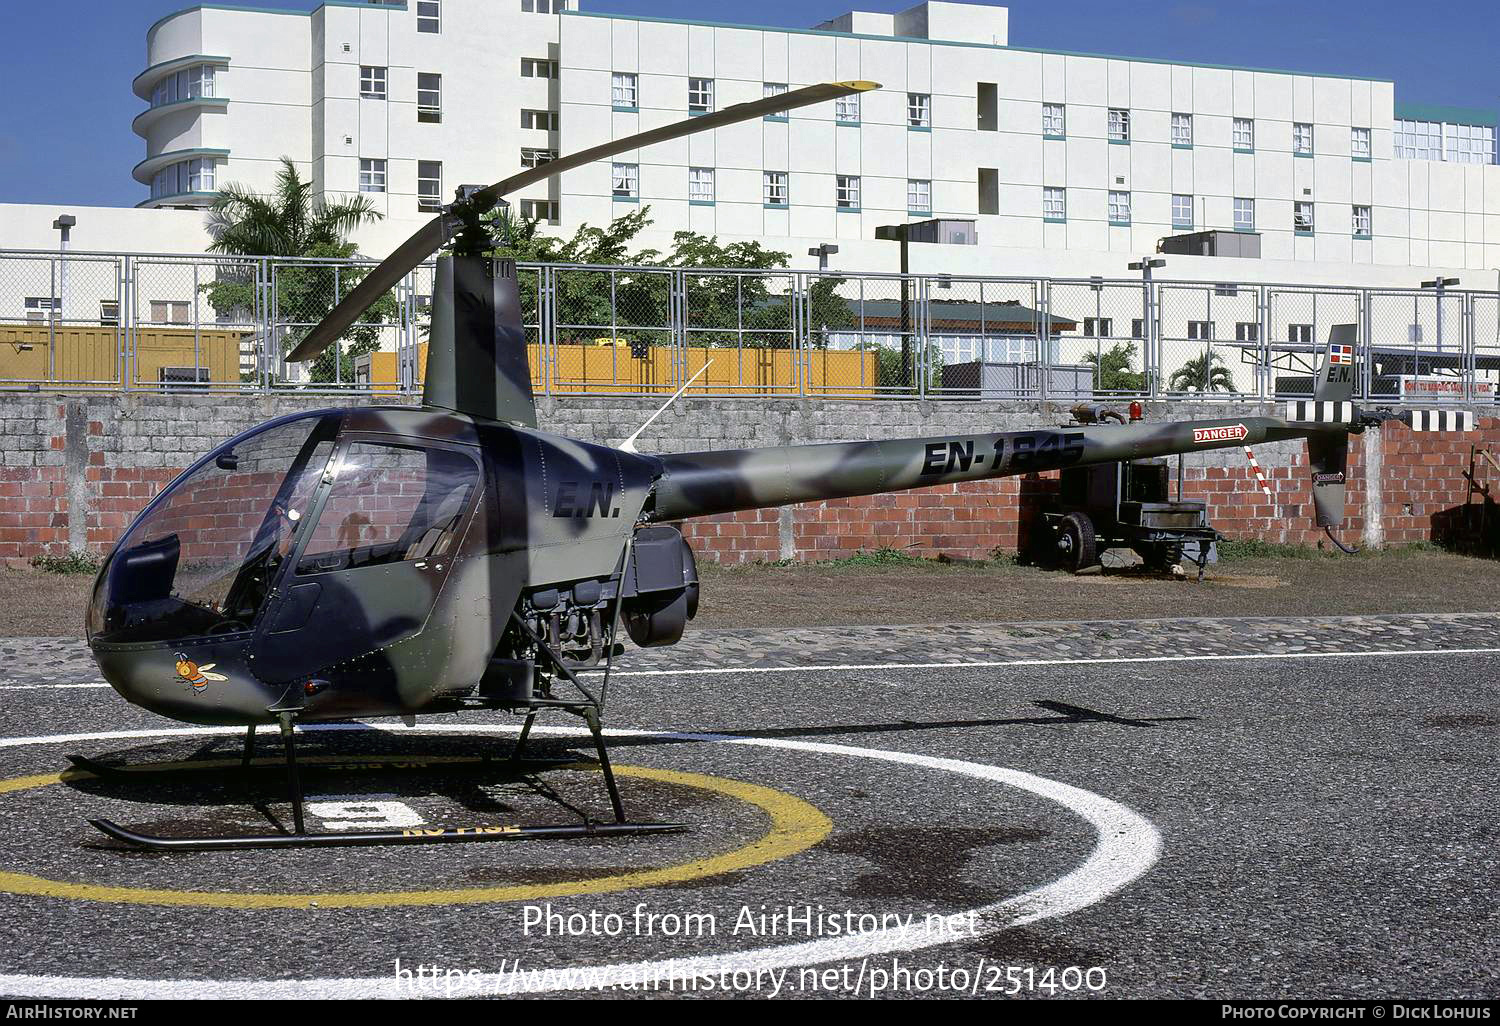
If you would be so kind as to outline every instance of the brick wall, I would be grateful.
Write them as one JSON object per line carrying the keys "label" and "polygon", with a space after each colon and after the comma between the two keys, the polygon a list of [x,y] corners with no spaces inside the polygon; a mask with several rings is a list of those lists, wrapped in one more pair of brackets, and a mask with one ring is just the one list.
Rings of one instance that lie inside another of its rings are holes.
{"label": "brick wall", "polygon": [[[0,558],[11,562],[83,548],[104,552],[148,501],[186,465],[224,440],[270,417],[329,405],[327,400],[146,395],[51,396],[0,394]],[[684,525],[701,558],[726,562],[826,558],[879,547],[973,558],[1016,548],[1040,502],[1056,485],[1055,475],[1034,475],[706,518]],[[1036,403],[764,401],[686,400],[664,414],[641,441],[642,450],[681,451],[864,438],[958,434],[1062,423],[1066,411]],[[1470,445],[1500,448],[1500,420],[1482,416],[1479,431],[1466,435],[1415,434],[1395,424],[1352,439],[1345,538],[1351,542],[1398,543],[1431,538],[1435,517],[1465,502]],[[1187,455],[1184,476],[1184,497],[1206,500],[1214,525],[1232,537],[1308,543],[1322,536],[1311,524],[1311,489],[1303,443],[1260,445],[1254,450],[1274,492],[1268,503],[1239,448]],[[656,401],[552,398],[538,403],[544,428],[606,444],[627,437],[652,410]],[[1149,419],[1261,415],[1271,411],[1255,404],[1151,405]]]}

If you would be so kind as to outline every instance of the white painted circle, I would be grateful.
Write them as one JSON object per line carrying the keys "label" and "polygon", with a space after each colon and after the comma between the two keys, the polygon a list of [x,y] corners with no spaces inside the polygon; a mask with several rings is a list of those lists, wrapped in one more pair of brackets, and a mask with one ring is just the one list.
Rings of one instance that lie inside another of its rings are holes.
{"label": "white painted circle", "polygon": [[[955,942],[954,936],[935,927],[915,925],[720,954],[507,974],[491,973],[419,984],[392,976],[282,980],[164,980],[34,975],[0,975],[0,993],[45,998],[144,1000],[153,998],[346,999],[421,997],[463,997],[601,989],[613,986],[771,971],[924,949]],[[976,930],[962,939],[970,941],[1042,919],[1060,917],[1093,905],[1137,880],[1158,860],[1162,838],[1148,820],[1121,804],[1080,788],[1017,770],[961,760],[826,743],[707,734],[615,729],[605,732],[611,736],[677,739],[861,758],[945,772],[1011,787],[1052,801],[1088,822],[1097,832],[1096,846],[1082,864],[1058,879],[1014,897],[954,914],[975,917]],[[242,733],[242,729],[201,727],[108,732],[0,739],[0,749],[78,742]],[[382,724],[311,725],[306,730],[374,730],[391,733],[462,734],[514,734],[519,729],[510,725],[464,724],[405,727]],[[538,728],[533,733],[569,736],[587,735],[581,728]]]}

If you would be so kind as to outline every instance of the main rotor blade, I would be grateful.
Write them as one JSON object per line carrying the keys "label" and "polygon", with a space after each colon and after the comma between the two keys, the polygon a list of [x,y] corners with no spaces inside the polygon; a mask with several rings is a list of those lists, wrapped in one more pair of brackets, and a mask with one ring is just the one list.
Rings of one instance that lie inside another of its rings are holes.
{"label": "main rotor blade", "polygon": [[[474,193],[466,202],[479,215],[491,210],[506,194],[602,158],[755,118],[878,88],[880,84],[866,80],[817,84],[729,107],[581,150],[511,176]],[[295,363],[316,357],[352,324],[374,302],[443,245],[448,234],[445,218],[455,230],[460,222],[451,214],[436,216],[376,266],[334,307],[287,358]]]}

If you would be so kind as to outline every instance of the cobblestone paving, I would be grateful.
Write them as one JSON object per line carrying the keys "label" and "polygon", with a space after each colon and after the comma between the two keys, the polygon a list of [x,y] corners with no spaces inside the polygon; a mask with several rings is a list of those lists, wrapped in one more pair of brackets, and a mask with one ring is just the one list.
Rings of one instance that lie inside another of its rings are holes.
{"label": "cobblestone paving", "polygon": [[[849,664],[953,662],[957,663],[1233,655],[1386,650],[1470,649],[1500,647],[1500,613],[1339,616],[1319,619],[1248,618],[928,625],[877,627],[713,630],[690,632],[681,644],[669,648],[626,651],[615,667],[625,672],[722,668],[810,667]],[[97,669],[83,642],[64,638],[0,638],[0,686],[76,685],[101,682]]]}

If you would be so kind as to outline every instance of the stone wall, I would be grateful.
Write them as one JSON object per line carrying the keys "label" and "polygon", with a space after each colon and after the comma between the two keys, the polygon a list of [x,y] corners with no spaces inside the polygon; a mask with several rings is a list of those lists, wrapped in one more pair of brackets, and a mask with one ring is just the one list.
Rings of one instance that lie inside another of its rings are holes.
{"label": "stone wall", "polygon": [[[0,394],[0,558],[12,562],[79,549],[104,552],[151,497],[189,463],[224,440],[270,417],[330,405],[327,399],[126,394],[71,395]],[[825,558],[879,547],[972,558],[1017,548],[1039,500],[1055,487],[1055,474],[954,485],[707,518],[684,525],[701,558],[726,562]],[[773,400],[744,399],[682,401],[662,416],[639,442],[643,451],[677,451],[1021,429],[1066,421],[1065,409],[1038,403]],[[1395,424],[1352,439],[1345,539],[1376,545],[1431,538],[1434,517],[1466,501],[1470,445],[1500,448],[1500,422],[1481,411],[1480,430],[1466,435],[1415,434]],[[1265,498],[1240,448],[1190,454],[1184,458],[1184,495],[1208,501],[1212,523],[1231,537],[1307,543],[1321,536],[1311,523],[1311,494],[1302,442],[1258,446],[1254,452],[1274,492]],[[652,400],[581,398],[540,400],[539,417],[544,428],[602,443],[617,442],[630,434],[656,406]],[[1264,415],[1272,408],[1252,404],[1148,404],[1148,419]]]}

